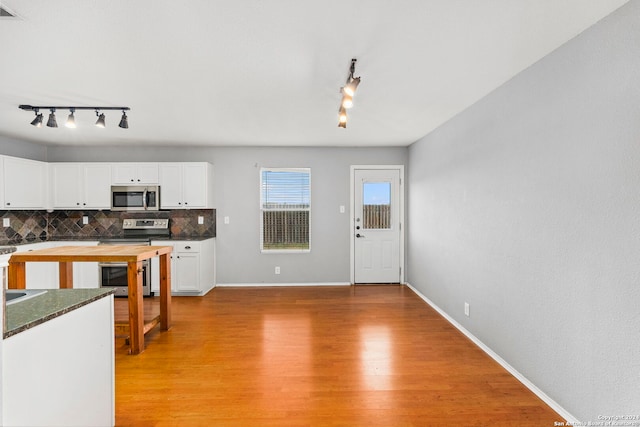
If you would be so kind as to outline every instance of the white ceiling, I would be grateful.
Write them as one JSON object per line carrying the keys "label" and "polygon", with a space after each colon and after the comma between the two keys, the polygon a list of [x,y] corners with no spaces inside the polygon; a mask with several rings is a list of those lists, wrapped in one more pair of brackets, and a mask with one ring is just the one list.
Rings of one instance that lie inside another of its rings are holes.
{"label": "white ceiling", "polygon": [[[192,0],[188,1],[132,0],[0,0],[0,5],[16,13],[20,19],[0,18],[0,135],[49,144],[74,145],[230,145],[267,146],[405,146],[422,137],[629,0],[311,0]],[[77,130],[63,127],[68,111],[57,112],[58,129],[30,127],[34,114],[17,109],[19,105],[130,106],[128,131],[118,128],[120,112],[107,112],[107,129],[93,127],[96,117],[93,111],[76,111]],[[351,58],[357,58],[356,74],[362,77],[346,129],[337,128],[339,89],[345,82]]]}

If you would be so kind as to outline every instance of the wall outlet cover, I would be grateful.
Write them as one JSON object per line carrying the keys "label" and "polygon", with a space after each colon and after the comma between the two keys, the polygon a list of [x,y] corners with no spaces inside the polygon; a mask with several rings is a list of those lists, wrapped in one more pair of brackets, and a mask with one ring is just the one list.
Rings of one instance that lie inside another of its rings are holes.
{"label": "wall outlet cover", "polygon": [[464,305],[464,312],[467,317],[471,316],[470,315],[470,307],[469,303],[465,302]]}
{"label": "wall outlet cover", "polygon": [[82,223],[85,225],[87,225],[89,222],[88,216],[83,216],[82,219]]}
{"label": "wall outlet cover", "polygon": [[202,216],[198,216],[198,224],[200,225],[204,224],[204,217]]}
{"label": "wall outlet cover", "polygon": [[3,227],[10,227],[10,218],[3,218]]}

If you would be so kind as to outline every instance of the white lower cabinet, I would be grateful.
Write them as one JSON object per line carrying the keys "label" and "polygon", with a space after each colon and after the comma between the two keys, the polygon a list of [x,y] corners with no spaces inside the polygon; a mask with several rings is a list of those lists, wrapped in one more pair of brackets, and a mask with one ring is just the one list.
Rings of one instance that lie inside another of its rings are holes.
{"label": "white lower cabinet", "polygon": [[[171,286],[173,295],[184,295],[201,296],[205,294],[215,286],[215,238],[198,241],[151,241],[152,246],[172,246],[173,250],[171,254]],[[152,260],[152,291],[157,295],[159,290],[159,260],[155,256]]]}
{"label": "white lower cabinet", "polygon": [[6,426],[58,426],[63,427],[113,426],[115,422],[115,393],[114,380],[115,376],[113,325],[113,296],[107,296],[3,340],[1,357],[2,365],[2,406],[0,424]]}

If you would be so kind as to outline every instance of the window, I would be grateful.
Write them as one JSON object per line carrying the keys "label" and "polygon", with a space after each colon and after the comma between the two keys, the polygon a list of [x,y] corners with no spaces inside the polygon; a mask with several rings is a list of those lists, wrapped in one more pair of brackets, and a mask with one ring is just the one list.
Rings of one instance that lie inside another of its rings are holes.
{"label": "window", "polygon": [[363,185],[363,229],[391,229],[391,182],[365,182]]}
{"label": "window", "polygon": [[306,252],[310,250],[310,168],[261,168],[261,251],[291,251]]}

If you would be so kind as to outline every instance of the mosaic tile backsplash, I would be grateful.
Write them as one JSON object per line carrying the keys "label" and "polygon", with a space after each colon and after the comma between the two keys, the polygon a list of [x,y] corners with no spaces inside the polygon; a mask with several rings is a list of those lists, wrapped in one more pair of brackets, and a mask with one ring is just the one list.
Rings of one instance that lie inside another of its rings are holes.
{"label": "mosaic tile backsplash", "polygon": [[[123,233],[122,224],[124,218],[139,218],[170,219],[171,237],[180,238],[207,238],[216,236],[216,209],[204,209],[200,210],[176,210],[144,212],[119,212],[90,210],[80,211],[76,210],[47,212],[43,211],[12,211],[0,210],[0,217],[9,219],[10,227],[3,227],[3,231],[0,235],[0,245],[20,244],[66,238],[96,240],[103,238],[113,238],[122,237]],[[204,224],[198,224],[198,216],[203,216]],[[83,216],[88,216],[88,224],[83,225]]]}

